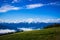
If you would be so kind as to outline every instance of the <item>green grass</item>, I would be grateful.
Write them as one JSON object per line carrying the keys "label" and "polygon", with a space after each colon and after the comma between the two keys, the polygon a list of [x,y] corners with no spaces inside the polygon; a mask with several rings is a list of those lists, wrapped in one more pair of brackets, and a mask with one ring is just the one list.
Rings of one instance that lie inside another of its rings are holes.
{"label": "green grass", "polygon": [[24,32],[21,32],[12,34],[1,36],[0,35],[0,40],[60,40],[60,27],[53,27],[55,28],[51,28],[40,30],[36,30]]}

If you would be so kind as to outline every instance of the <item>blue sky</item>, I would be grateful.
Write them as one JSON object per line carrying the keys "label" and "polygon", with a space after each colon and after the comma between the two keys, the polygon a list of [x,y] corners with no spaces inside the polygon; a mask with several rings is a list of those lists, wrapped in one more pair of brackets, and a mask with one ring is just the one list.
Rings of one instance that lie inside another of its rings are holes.
{"label": "blue sky", "polygon": [[60,20],[60,0],[0,0],[0,22],[33,22],[31,21],[38,22],[38,21],[41,22],[59,22]]}

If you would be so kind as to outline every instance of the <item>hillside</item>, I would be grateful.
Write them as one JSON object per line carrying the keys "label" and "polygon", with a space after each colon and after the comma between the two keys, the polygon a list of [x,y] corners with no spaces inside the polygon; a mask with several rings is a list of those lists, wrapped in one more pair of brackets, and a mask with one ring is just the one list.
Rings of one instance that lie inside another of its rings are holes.
{"label": "hillside", "polygon": [[1,36],[0,35],[0,40],[60,40],[60,27],[53,27],[55,28],[51,28],[40,30],[36,30],[24,32],[16,33],[7,35]]}

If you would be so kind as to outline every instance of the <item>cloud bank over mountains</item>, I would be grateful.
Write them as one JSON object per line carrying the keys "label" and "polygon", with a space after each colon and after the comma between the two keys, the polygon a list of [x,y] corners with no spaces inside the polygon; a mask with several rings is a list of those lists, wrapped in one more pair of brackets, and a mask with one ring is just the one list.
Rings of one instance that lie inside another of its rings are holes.
{"label": "cloud bank over mountains", "polygon": [[54,19],[46,19],[34,18],[27,18],[27,19],[15,20],[6,20],[0,19],[0,23],[6,22],[7,23],[14,23],[25,22],[31,23],[32,22],[36,22],[34,23],[39,22],[50,23],[60,23],[60,18]]}
{"label": "cloud bank over mountains", "polygon": [[13,32],[17,32],[15,30],[5,29],[0,29],[0,34],[10,33]]}

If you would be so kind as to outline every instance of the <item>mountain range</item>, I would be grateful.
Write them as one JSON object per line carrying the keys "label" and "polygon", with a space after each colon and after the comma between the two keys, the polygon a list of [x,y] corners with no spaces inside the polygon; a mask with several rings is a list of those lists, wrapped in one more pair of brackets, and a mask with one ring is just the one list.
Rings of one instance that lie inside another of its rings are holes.
{"label": "mountain range", "polygon": [[[10,33],[12,29],[13,30],[16,30],[14,31],[11,32],[13,32],[18,31],[22,31],[20,30],[26,31],[33,30],[42,29],[47,26],[49,25],[53,25],[55,23],[49,23],[37,22],[38,23],[30,22],[32,23],[25,22],[22,22],[18,23],[0,23],[0,28],[0,32],[3,32],[1,31],[2,29],[4,33],[5,32],[6,32],[6,28],[7,29],[9,29],[9,31],[7,30],[9,32],[10,30]],[[4,31],[4,30],[5,30],[5,31]]]}

